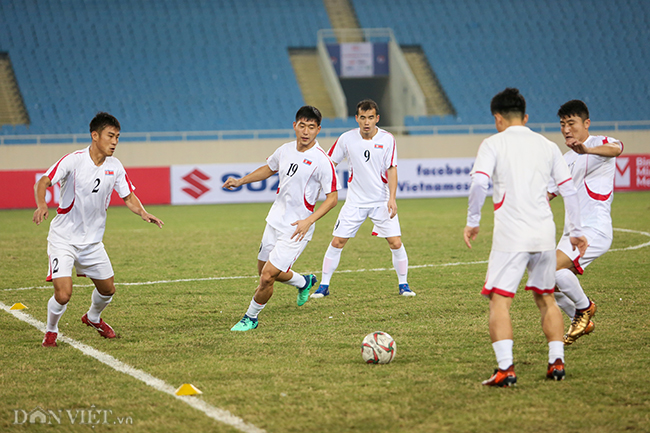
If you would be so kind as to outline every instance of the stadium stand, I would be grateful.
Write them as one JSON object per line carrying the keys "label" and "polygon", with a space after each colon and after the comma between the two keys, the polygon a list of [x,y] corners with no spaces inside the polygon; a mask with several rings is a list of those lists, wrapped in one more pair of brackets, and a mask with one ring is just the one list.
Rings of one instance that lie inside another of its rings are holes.
{"label": "stadium stand", "polygon": [[528,110],[532,122],[556,122],[555,114],[560,104],[574,98],[586,100],[594,116],[601,120],[650,120],[650,76],[647,72],[650,64],[650,2],[639,0],[610,1],[606,0],[577,0],[561,3],[550,0],[531,2],[500,0],[485,2],[474,0],[413,0],[406,2],[387,0],[352,0],[360,23],[362,27],[392,27],[399,43],[421,45],[457,113],[457,119],[426,117],[404,119],[407,125],[485,124],[492,122],[488,105],[491,97],[507,86],[518,87],[527,98]]}
{"label": "stadium stand", "polygon": [[[318,29],[331,27],[322,0],[159,0],[155,2],[144,0],[0,0],[0,51],[8,52],[32,123],[28,126],[3,126],[0,135],[84,133],[88,120],[99,110],[109,111],[121,119],[126,132],[275,129],[285,128],[303,99],[289,58],[289,47],[315,47]],[[566,3],[545,0],[536,2],[453,0],[395,2],[391,0],[351,0],[361,27],[392,27],[400,44],[421,46],[458,116],[406,118],[406,125],[484,124],[493,122],[486,105],[493,95],[507,86],[518,86],[527,99],[532,122],[554,122],[558,104],[574,98],[584,99],[599,120],[650,120],[650,28],[650,2],[637,0],[576,0]],[[324,121],[325,128],[355,126],[349,119]]]}
{"label": "stadium stand", "polygon": [[85,132],[89,119],[99,110],[109,111],[122,120],[123,128],[129,132],[162,131],[225,130],[285,128],[303,101],[287,52],[288,47],[316,46],[317,29],[329,27],[328,17],[321,0],[255,0],[231,1],[161,0],[154,2],[143,0],[118,0],[107,2],[100,0],[1,0],[0,5],[0,50],[9,52],[21,91],[31,118],[30,127],[3,127],[0,134],[26,133],[37,134]]}

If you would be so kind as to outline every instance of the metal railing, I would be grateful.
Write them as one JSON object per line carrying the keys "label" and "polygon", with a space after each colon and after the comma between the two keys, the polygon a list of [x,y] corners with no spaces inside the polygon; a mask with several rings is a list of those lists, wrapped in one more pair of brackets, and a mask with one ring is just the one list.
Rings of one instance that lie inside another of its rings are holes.
{"label": "metal railing", "polygon": [[[295,133],[292,128],[286,129],[250,130],[187,131],[175,132],[123,132],[120,136],[120,142],[189,141],[212,140],[272,139],[295,138]],[[430,125],[381,127],[396,135],[425,134],[437,135],[442,134],[483,134],[496,132],[494,124],[475,124],[471,125]],[[80,133],[76,134],[45,134],[23,135],[0,135],[0,145],[29,144],[65,144],[88,143],[90,139],[89,133]],[[590,130],[599,131],[613,131],[638,129],[643,130],[650,129],[650,119],[641,121],[603,121],[591,122]],[[559,123],[554,123],[529,123],[526,125],[537,132],[560,132]],[[350,129],[350,127],[338,127],[334,128],[323,128],[318,137],[335,137]]]}

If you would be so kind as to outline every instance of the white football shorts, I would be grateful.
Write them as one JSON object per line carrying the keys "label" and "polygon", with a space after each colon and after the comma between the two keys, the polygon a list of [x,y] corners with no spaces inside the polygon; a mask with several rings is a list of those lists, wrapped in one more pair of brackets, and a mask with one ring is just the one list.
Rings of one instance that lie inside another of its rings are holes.
{"label": "white football shorts", "polygon": [[514,298],[525,270],[528,270],[528,278],[525,289],[534,291],[539,294],[553,294],[555,283],[556,256],[554,250],[539,252],[511,252],[491,251],[489,261],[485,284],[480,294],[487,296],[491,293],[496,293],[503,296]]}
{"label": "white football shorts", "polygon": [[315,223],[311,226],[307,234],[303,240],[297,241],[291,238],[291,234],[284,233],[267,224],[262,239],[258,256],[258,260],[266,262],[267,260],[278,269],[284,272],[288,272],[304,250],[309,242],[306,238],[310,238],[315,228]]}
{"label": "white football shorts", "polygon": [[374,225],[372,235],[384,238],[397,236],[401,236],[401,230],[398,215],[391,219],[387,205],[371,208],[360,208],[345,203],[341,209],[333,231],[333,236],[343,238],[353,238],[365,220],[369,217]]}
{"label": "white football shorts", "polygon": [[102,280],[108,279],[114,276],[112,265],[104,247],[103,241],[79,247],[71,245],[58,243],[56,244],[48,243],[49,272],[46,281],[52,281],[53,279],[72,276],[72,268],[75,267],[77,276],[89,277],[90,279]]}
{"label": "white football shorts", "polygon": [[570,258],[579,274],[582,275],[586,267],[593,261],[607,252],[611,245],[612,239],[589,227],[583,227],[583,232],[588,241],[588,247],[583,258],[581,257],[578,249],[573,250],[570,242],[570,238],[568,234],[562,236],[558,244],[557,249],[561,251]]}

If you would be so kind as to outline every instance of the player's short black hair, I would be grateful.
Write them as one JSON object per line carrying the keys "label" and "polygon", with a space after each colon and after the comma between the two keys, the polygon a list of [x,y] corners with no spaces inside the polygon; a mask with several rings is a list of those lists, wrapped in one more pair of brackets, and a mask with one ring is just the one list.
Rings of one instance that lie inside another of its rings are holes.
{"label": "player's short black hair", "polygon": [[300,120],[312,120],[316,121],[317,125],[320,126],[321,125],[322,115],[320,111],[316,107],[310,106],[302,106],[297,112],[295,118],[296,123]]}
{"label": "player's short black hair", "polygon": [[507,88],[492,98],[490,107],[492,115],[497,114],[498,113],[507,118],[517,116],[523,119],[526,112],[526,101],[517,88]]}
{"label": "player's short black hair", "polygon": [[104,112],[98,112],[95,116],[91,121],[89,126],[90,132],[98,132],[100,135],[107,126],[111,126],[121,131],[121,127],[119,121],[115,117],[108,113]]}
{"label": "player's short black hair", "polygon": [[575,115],[580,117],[584,121],[589,119],[589,111],[586,104],[580,100],[570,100],[561,106],[557,113],[558,117],[561,119]]}
{"label": "player's short black hair", "polygon": [[356,111],[356,115],[358,115],[360,111],[368,111],[374,109],[376,114],[379,115],[378,105],[377,104],[374,100],[370,99],[364,99],[357,104]]}

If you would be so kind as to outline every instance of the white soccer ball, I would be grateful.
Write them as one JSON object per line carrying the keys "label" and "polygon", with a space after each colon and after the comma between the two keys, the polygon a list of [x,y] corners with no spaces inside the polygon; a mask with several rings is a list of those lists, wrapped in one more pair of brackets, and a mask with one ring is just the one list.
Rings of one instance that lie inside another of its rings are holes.
{"label": "white soccer ball", "polygon": [[396,344],[393,338],[388,333],[377,331],[366,336],[363,340],[361,350],[364,361],[369,364],[389,364],[396,354]]}

